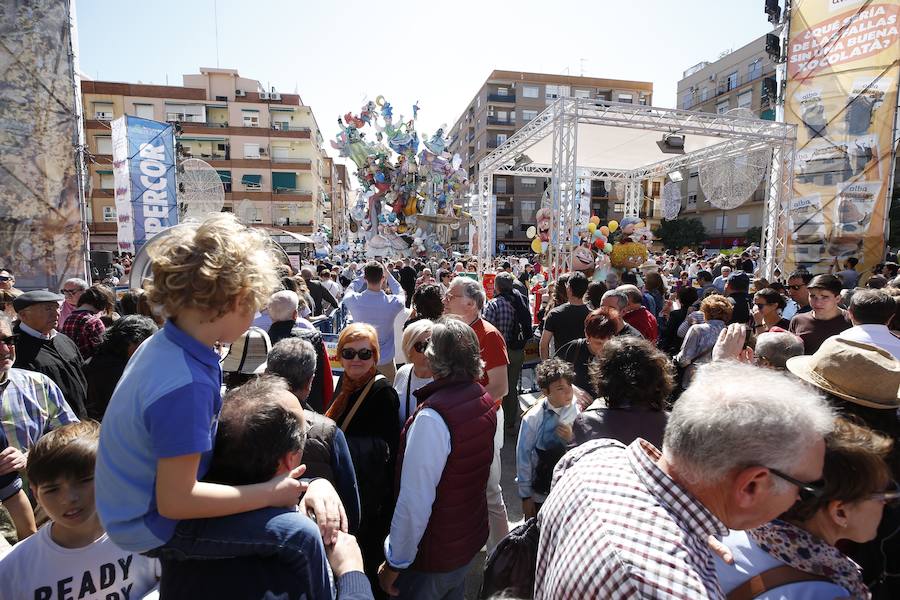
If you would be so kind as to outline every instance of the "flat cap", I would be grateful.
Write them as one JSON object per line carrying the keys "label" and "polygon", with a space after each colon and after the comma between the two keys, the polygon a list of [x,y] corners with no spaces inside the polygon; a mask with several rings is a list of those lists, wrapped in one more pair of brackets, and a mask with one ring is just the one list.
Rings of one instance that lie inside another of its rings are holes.
{"label": "flat cap", "polygon": [[13,307],[16,313],[34,304],[48,302],[61,302],[64,298],[63,296],[46,290],[33,290],[19,295],[13,302]]}

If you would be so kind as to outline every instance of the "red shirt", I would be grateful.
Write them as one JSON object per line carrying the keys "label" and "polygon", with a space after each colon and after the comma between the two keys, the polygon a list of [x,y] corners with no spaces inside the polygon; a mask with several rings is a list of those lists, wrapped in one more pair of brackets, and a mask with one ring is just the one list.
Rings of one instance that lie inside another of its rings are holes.
{"label": "red shirt", "polygon": [[481,350],[481,358],[485,363],[483,377],[478,381],[482,386],[486,387],[488,383],[488,373],[491,369],[509,364],[509,360],[505,341],[498,329],[480,317],[470,324],[470,325],[475,332],[479,342]]}
{"label": "red shirt", "polygon": [[654,343],[658,337],[658,327],[656,318],[644,306],[638,308],[622,315],[625,322],[637,329],[644,338]]}

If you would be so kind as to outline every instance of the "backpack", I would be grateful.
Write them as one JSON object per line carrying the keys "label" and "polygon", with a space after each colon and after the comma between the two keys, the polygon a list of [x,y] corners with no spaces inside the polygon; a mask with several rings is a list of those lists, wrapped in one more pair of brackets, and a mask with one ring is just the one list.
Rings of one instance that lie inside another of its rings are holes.
{"label": "backpack", "polygon": [[478,598],[486,600],[501,592],[510,597],[526,600],[533,598],[535,581],[536,562],[540,530],[536,517],[532,517],[521,525],[513,529],[497,546],[487,559],[485,564],[483,580]]}
{"label": "backpack", "polygon": [[520,293],[513,292],[500,295],[513,305],[516,316],[514,320],[509,339],[506,340],[508,348],[512,350],[523,350],[533,336],[533,331],[531,317],[527,307],[527,302]]}

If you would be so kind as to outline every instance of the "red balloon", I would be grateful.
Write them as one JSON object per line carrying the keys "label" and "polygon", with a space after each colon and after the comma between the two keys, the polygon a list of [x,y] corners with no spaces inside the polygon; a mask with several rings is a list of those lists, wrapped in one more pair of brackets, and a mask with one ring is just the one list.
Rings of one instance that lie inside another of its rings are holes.
{"label": "red balloon", "polygon": [[595,247],[598,249],[602,250],[605,244],[604,240],[597,238],[594,242]]}

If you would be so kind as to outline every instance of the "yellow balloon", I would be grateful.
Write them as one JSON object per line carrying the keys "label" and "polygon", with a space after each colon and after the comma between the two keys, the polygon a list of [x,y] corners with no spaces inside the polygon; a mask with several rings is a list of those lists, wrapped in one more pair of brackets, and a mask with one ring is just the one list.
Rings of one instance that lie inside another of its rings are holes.
{"label": "yellow balloon", "polygon": [[596,223],[590,222],[587,226],[589,232],[592,234],[594,233],[597,227]]}
{"label": "yellow balloon", "polygon": [[534,238],[531,243],[531,247],[534,252],[539,253],[541,252],[541,240],[538,238]]}
{"label": "yellow balloon", "polygon": [[590,223],[592,223],[595,225],[599,225],[600,223],[600,219],[599,217],[595,215],[590,218]]}
{"label": "yellow balloon", "polygon": [[608,225],[610,232],[614,232],[618,229],[619,225],[619,223],[615,220],[611,220]]}

